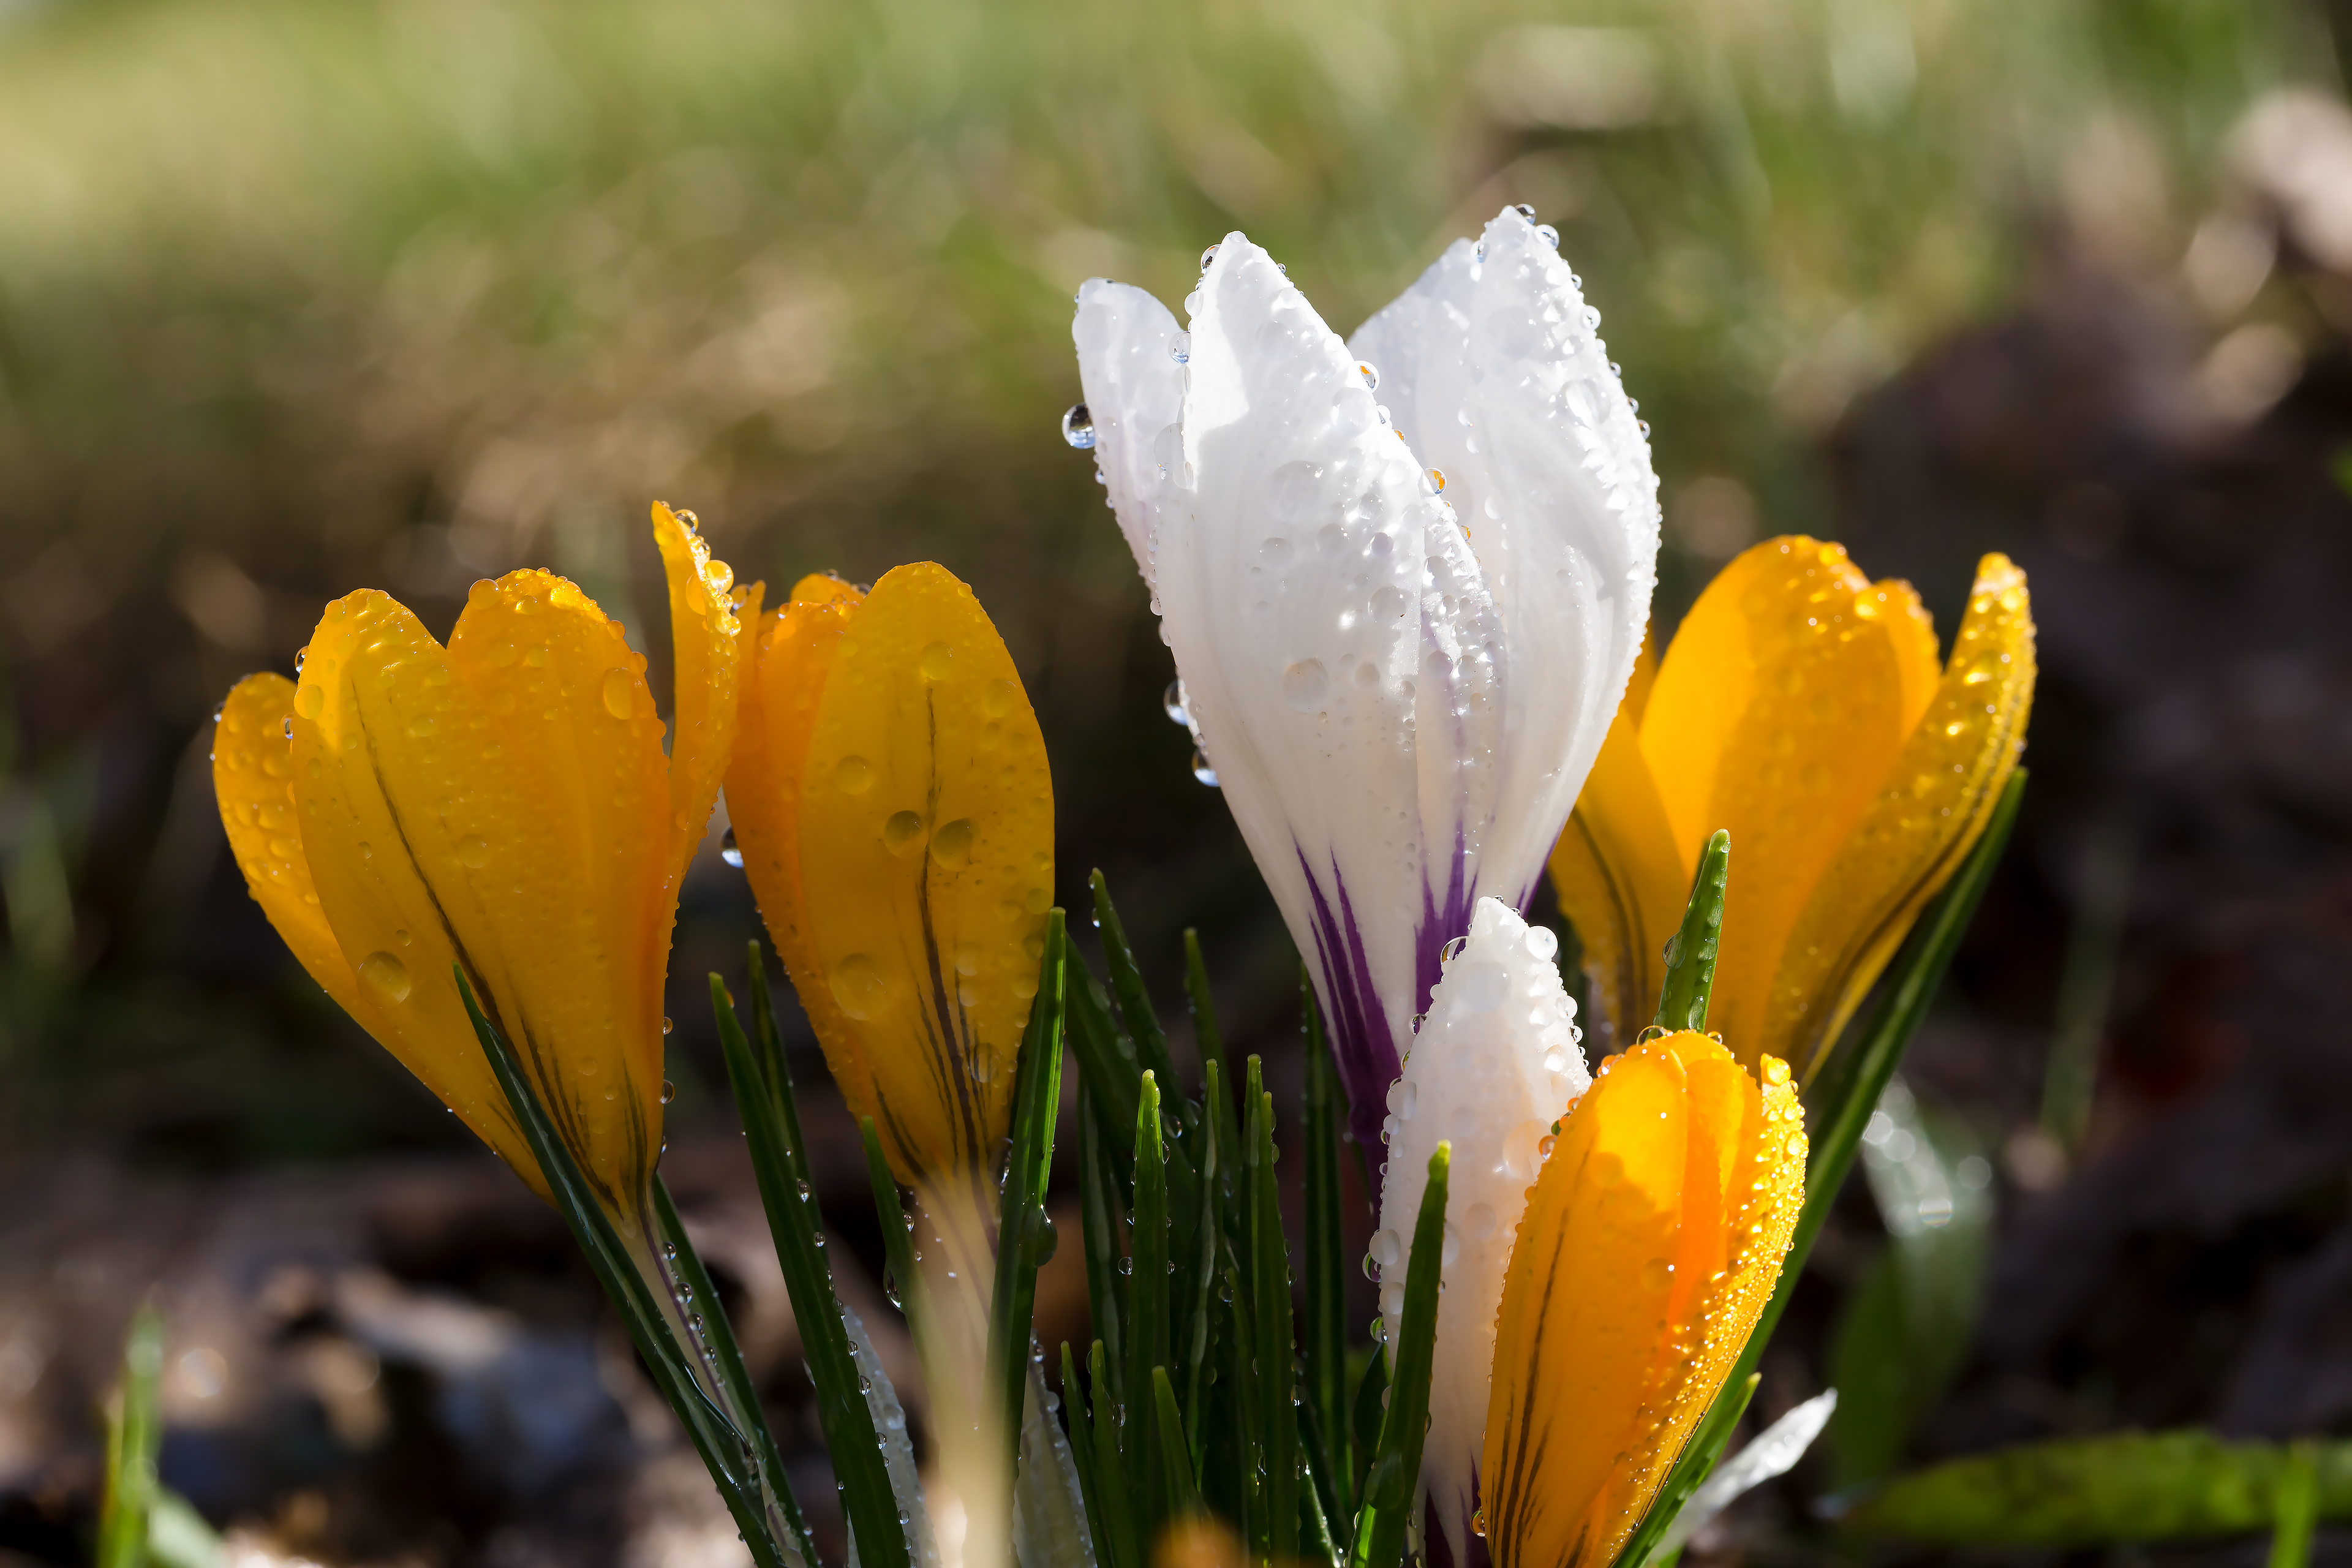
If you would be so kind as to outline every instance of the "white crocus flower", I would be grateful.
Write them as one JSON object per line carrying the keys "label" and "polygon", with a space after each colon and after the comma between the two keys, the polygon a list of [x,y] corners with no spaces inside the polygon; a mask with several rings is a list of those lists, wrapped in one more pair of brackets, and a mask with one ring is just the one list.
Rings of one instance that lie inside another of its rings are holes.
{"label": "white crocus flower", "polygon": [[1480,894],[1523,907],[1603,737],[1633,668],[1654,586],[1658,511],[1645,438],[1550,234],[1508,208],[1475,246],[1459,240],[1410,289],[1345,344],[1263,250],[1236,232],[1207,255],[1186,332],[1157,300],[1131,287],[1096,279],[1081,289],[1074,329],[1087,402],[1065,426],[1075,444],[1091,445],[1181,676],[1182,710],[1302,952],[1310,954],[1359,1138],[1369,1140],[1448,942],[1465,933]]}
{"label": "white crocus flower", "polygon": [[1390,1343],[1400,1330],[1411,1239],[1431,1156],[1441,1139],[1453,1144],[1423,1480],[1433,1562],[1469,1563],[1499,1311],[1511,1246],[1556,1121],[1591,1082],[1556,959],[1559,940],[1547,927],[1530,927],[1504,901],[1484,897],[1475,907],[1468,934],[1432,994],[1428,1016],[1387,1098],[1389,1159],[1370,1257],[1381,1278],[1380,1305]]}

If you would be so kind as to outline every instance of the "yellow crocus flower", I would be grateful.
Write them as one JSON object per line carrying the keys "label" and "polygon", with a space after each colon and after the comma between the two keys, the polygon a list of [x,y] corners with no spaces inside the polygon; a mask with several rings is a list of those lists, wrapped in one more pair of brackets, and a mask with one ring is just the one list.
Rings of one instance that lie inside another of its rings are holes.
{"label": "yellow crocus flower", "polygon": [[617,625],[570,581],[533,569],[476,584],[446,648],[404,605],[368,589],[330,604],[304,653],[299,685],[273,673],[247,677],[222,706],[214,753],[215,787],[226,833],[253,894],[299,962],[346,1010],[543,1195],[547,1190],[462,1006],[454,964],[513,1046],[567,1146],[612,1215],[642,1233],[642,1201],[661,1144],[664,984],[679,878],[707,826],[736,728],[739,606],[756,618],[759,591],[732,595],[731,573],[677,514],[656,504],[653,528],[667,574],[675,652],[677,730],[667,756],[644,668]]}
{"label": "yellow crocus flower", "polygon": [[1700,847],[1716,828],[1728,828],[1738,868],[1729,885],[1710,1018],[1748,1061],[1776,1056],[1810,1076],[1930,900],[1973,846],[2021,752],[2035,677],[2033,627],[2024,574],[1999,553],[1984,557],[1949,658],[1938,671],[1933,626],[1908,584],[1868,581],[1839,545],[1794,535],[1758,543],[1727,564],[1689,612],[1661,662],[1645,654],[1549,866],[1562,906],[1582,941],[1596,1016],[1622,1041],[1648,1021],[1663,978],[1662,947],[1678,924]]}
{"label": "yellow crocus flower", "polygon": [[1643,1041],[1609,1062],[1564,1119],[1531,1191],[1509,1256],[1496,1326],[1477,1520],[1496,1568],[1607,1567],[1636,1527],[1696,1423],[1723,1384],[1771,1295],[1801,1206],[1807,1138],[1788,1067],[1766,1056],[1760,1082],[1710,1037],[1685,1031]]}
{"label": "yellow crocus flower", "polygon": [[741,737],[726,783],[730,819],[763,918],[803,1003],[835,1079],[856,1113],[872,1118],[898,1177],[935,1199],[942,1174],[992,1172],[1009,1126],[1017,1051],[1030,1013],[1053,889],[1053,795],[1043,736],[1008,652],[971,590],[941,567],[926,562],[895,568],[865,595],[830,576],[805,577],[750,637]]}

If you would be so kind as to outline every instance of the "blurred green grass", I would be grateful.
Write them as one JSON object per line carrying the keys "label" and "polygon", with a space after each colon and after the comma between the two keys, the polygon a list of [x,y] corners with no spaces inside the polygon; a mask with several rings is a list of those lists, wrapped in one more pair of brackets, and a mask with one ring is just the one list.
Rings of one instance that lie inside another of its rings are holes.
{"label": "blurred green grass", "polygon": [[[1271,928],[1229,828],[1153,701],[1169,673],[1125,551],[1055,418],[1078,395],[1067,333],[1071,289],[1100,273],[1181,297],[1203,247],[1237,226],[1268,247],[1343,332],[1507,201],[1556,224],[1654,435],[1670,516],[1664,616],[1744,538],[1820,516],[1809,450],[1851,400],[1960,324],[1998,311],[2058,240],[2146,268],[2171,266],[2211,196],[2218,150],[2245,104],[2282,81],[2336,82],[2336,47],[2322,6],[2283,0],[1215,0],[1177,6],[803,0],[55,0],[0,11],[0,636],[10,698],[0,849],[11,931],[0,1073],[215,1059],[222,1039],[313,1032],[319,1015],[233,887],[190,736],[236,676],[290,663],[325,599],[364,584],[390,588],[446,630],[471,578],[534,562],[573,574],[661,651],[642,516],[656,495],[693,509],[743,577],[835,567],[857,579],[928,554],[973,582],[1024,668],[1055,752],[1066,872],[1113,867],[1146,950],[1187,919],[1239,921],[1229,954]],[[713,929],[750,930],[740,891],[709,895]],[[271,1014],[251,1000],[262,975],[287,989]],[[80,1078],[50,1101],[107,1101]],[[1283,965],[1250,958],[1271,996]]]}

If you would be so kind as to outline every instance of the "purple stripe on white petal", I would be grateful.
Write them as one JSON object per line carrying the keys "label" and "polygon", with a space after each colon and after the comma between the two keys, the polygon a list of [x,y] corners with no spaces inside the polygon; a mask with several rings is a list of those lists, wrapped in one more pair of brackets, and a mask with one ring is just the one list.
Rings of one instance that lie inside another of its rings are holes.
{"label": "purple stripe on white petal", "polygon": [[1369,1149],[1378,1145],[1387,1089],[1400,1070],[1400,1055],[1345,884],[1334,861],[1330,868],[1331,894],[1301,853],[1300,862],[1314,906],[1314,934],[1319,986],[1334,1060],[1349,1104],[1349,1125],[1355,1139]]}

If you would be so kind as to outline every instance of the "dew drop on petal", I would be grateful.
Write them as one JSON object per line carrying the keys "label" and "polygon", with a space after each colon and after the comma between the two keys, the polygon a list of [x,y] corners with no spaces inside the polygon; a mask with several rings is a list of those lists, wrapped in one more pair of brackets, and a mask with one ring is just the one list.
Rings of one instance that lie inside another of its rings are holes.
{"label": "dew drop on petal", "polygon": [[488,847],[487,841],[478,835],[468,835],[459,839],[455,847],[457,858],[467,868],[478,869],[487,865]]}
{"label": "dew drop on petal", "polygon": [[744,866],[744,856],[739,845],[735,829],[731,825],[724,833],[719,855],[723,862],[732,868],[740,869]]}
{"label": "dew drop on petal", "polygon": [[874,782],[874,772],[869,763],[861,756],[850,755],[843,758],[834,768],[834,783],[843,793],[854,795],[862,795],[871,788]]}
{"label": "dew drop on petal", "polygon": [[395,1005],[404,1002],[413,991],[413,982],[408,971],[399,959],[387,952],[377,951],[369,954],[356,966],[359,977],[381,1002]]}
{"label": "dew drop on petal", "polygon": [[604,709],[614,718],[625,721],[633,715],[634,679],[631,670],[616,667],[607,671],[603,681],[602,697]]}
{"label": "dew drop on petal", "polygon": [[1203,752],[1196,748],[1192,757],[1192,770],[1196,781],[1209,787],[1219,787],[1218,776]]}
{"label": "dew drop on petal", "polygon": [[1085,450],[1093,448],[1097,443],[1097,432],[1087,405],[1082,402],[1070,406],[1061,417],[1061,432],[1067,445],[1076,449]]}

